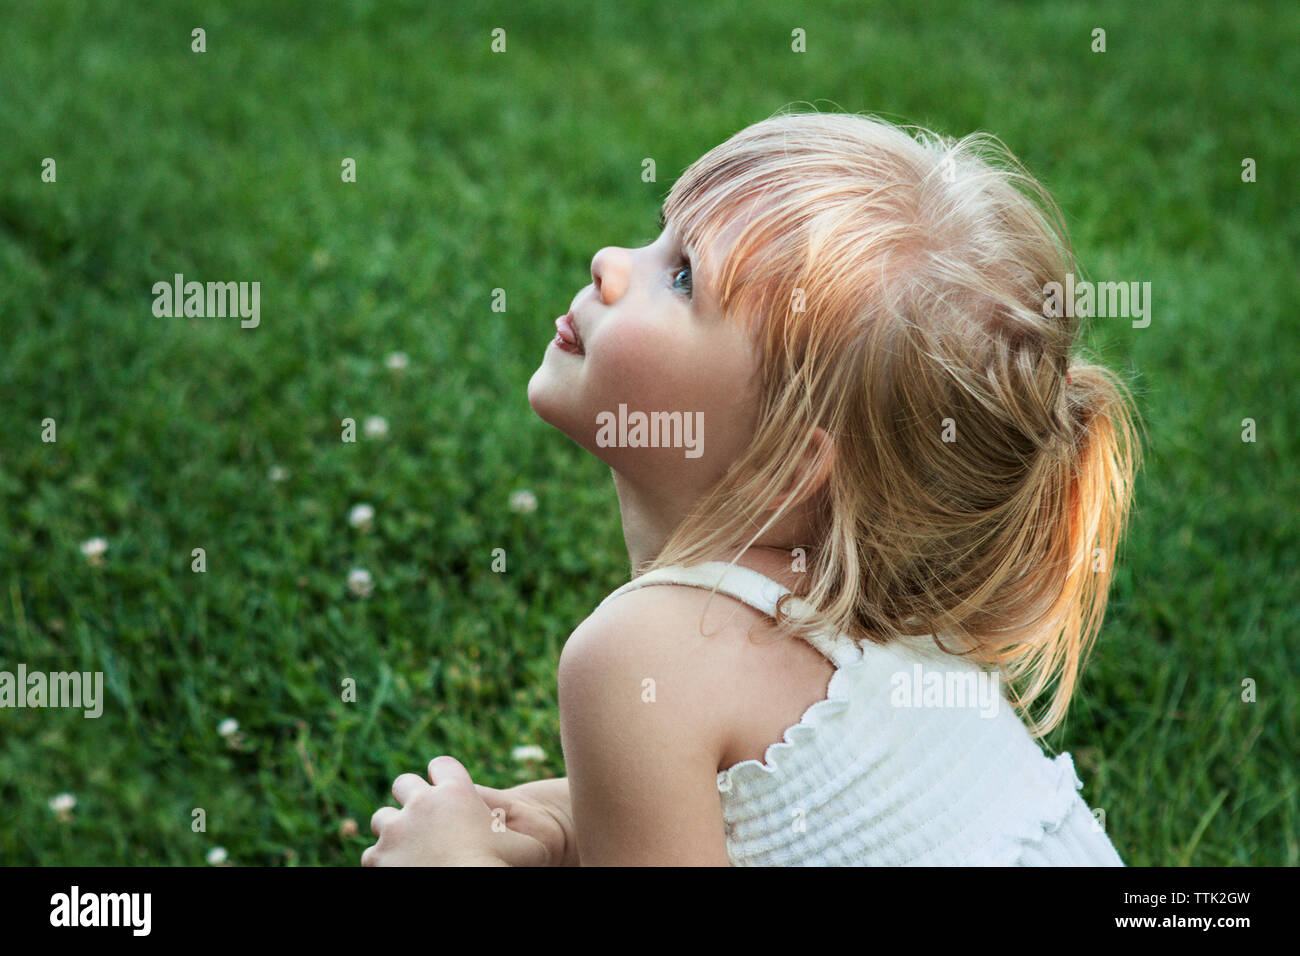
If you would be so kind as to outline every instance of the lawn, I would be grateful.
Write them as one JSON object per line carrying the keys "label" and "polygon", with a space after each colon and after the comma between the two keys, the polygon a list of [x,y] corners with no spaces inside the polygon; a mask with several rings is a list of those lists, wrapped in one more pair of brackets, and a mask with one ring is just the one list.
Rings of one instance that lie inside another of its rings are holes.
{"label": "lawn", "polygon": [[[695,158],[742,127],[789,106],[869,112],[949,133],[996,132],[1059,199],[1085,269],[1096,278],[1152,283],[1151,325],[1098,319],[1087,344],[1131,380],[1146,429],[1144,472],[1106,623],[1069,719],[1046,742],[1071,754],[1120,854],[1129,865],[1300,863],[1300,610],[1300,443],[1297,167],[1300,10],[1295,4],[941,4],[748,2],[736,5],[403,3],[301,4],[264,0],[209,3],[0,2],[0,671],[103,671],[104,713],[0,708],[0,864],[202,864],[218,846],[235,865],[356,865],[393,778],[447,752],[491,787],[562,773],[554,668],[567,633],[629,574],[609,469],[532,415],[524,387],[599,247],[648,240],[671,181]],[[152,286],[174,277],[260,283],[260,319],[156,317]],[[368,598],[349,590],[353,568],[370,573]],[[348,522],[358,503],[374,507],[369,529]],[[541,746],[543,759],[515,759],[520,745]],[[791,51],[793,29],[806,31],[806,52]],[[527,489],[534,511],[510,502]]]}

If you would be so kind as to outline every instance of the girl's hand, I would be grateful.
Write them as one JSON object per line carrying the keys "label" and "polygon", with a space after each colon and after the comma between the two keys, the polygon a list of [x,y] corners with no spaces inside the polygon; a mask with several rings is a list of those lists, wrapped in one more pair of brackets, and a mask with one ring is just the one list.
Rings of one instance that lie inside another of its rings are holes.
{"label": "girl's hand", "polygon": [[505,789],[496,789],[476,784],[477,792],[490,808],[504,812],[504,823],[511,830],[537,839],[546,848],[550,866],[577,865],[576,848],[571,847],[573,824],[567,798],[567,781],[562,778],[529,782]]}
{"label": "girl's hand", "polygon": [[465,768],[451,756],[435,757],[428,766],[429,783],[409,772],[396,778],[392,791],[402,808],[382,807],[372,816],[371,827],[379,841],[362,852],[362,866],[546,866],[550,860],[547,848],[538,839],[507,828],[504,811],[495,811],[481,798]]}

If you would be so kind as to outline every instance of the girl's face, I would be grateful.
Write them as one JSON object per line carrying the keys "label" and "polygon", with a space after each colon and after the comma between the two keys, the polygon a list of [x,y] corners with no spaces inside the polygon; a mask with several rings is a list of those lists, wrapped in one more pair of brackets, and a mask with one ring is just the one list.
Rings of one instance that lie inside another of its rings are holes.
{"label": "girl's face", "polygon": [[[593,282],[578,293],[567,316],[556,321],[558,329],[528,387],[529,404],[542,419],[560,429],[642,489],[689,502],[716,483],[749,442],[757,421],[758,355],[746,333],[720,315],[708,259],[701,260],[680,246],[676,231],[669,223],[654,243],[640,248],[603,247],[590,264]],[[637,412],[648,423],[637,435]],[[661,447],[644,447],[657,438]]]}

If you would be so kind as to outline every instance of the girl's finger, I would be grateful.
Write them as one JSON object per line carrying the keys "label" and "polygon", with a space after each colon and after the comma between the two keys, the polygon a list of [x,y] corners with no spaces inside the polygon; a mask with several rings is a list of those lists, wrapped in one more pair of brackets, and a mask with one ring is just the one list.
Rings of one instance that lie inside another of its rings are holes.
{"label": "girl's finger", "polygon": [[542,843],[533,837],[507,830],[502,834],[497,835],[503,840],[493,848],[510,866],[545,867],[551,863],[550,853]]}
{"label": "girl's finger", "polygon": [[473,782],[468,771],[458,760],[448,755],[441,755],[432,759],[428,767],[429,780],[435,785],[442,785],[451,783],[472,784]]}
{"label": "girl's finger", "polygon": [[389,806],[384,806],[375,811],[371,818],[371,830],[377,837],[381,836],[380,829],[388,822],[400,812],[397,808]]}
{"label": "girl's finger", "polygon": [[405,773],[395,779],[391,792],[403,807],[415,795],[423,790],[431,788],[431,784],[412,773]]}

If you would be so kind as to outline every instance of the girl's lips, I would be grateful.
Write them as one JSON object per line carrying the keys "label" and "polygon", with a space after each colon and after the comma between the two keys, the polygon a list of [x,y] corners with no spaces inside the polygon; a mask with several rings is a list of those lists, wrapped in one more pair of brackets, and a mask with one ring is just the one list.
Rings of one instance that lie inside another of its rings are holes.
{"label": "girl's lips", "polygon": [[571,354],[580,355],[585,354],[570,312],[556,319],[557,334],[554,343],[558,348]]}

